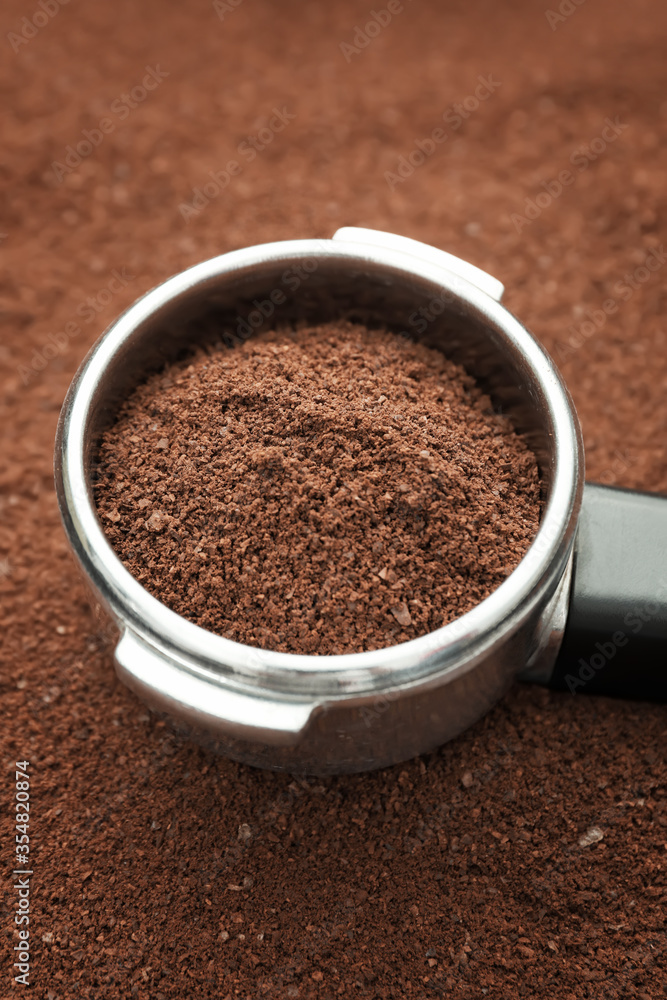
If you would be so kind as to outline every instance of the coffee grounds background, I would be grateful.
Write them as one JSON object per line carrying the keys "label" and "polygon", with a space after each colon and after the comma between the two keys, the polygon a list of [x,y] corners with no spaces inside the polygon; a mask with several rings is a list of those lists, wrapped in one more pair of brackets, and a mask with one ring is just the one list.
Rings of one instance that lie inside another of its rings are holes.
{"label": "coffee grounds background", "polygon": [[107,537],[130,572],[159,600],[192,622],[235,641],[284,652],[318,655],[352,653],[398,644],[433,631],[474,608],[504,581],[526,552],[539,527],[540,487],[536,458],[505,416],[494,413],[491,402],[465,371],[438,352],[385,329],[369,329],[340,320],[318,326],[268,331],[230,349],[222,341],[155,374],[125,402],[116,423],[105,432],[97,457],[96,503]]}
{"label": "coffee grounds background", "polygon": [[[0,582],[2,657],[2,996],[20,995],[12,977],[15,892],[10,888],[14,760],[32,762],[32,979],[36,996],[53,998],[314,997],[662,997],[665,978],[665,708],[549,692],[519,684],[481,723],[437,753],[375,774],[307,781],[251,770],[179,742],[117,682],[61,531],[52,486],[52,447],[58,411],[78,362],[106,325],[143,292],[185,266],[227,250],[269,240],[330,235],[340,225],[373,226],[424,240],[470,260],[505,281],[507,304],[536,334],[560,364],[582,420],[590,479],[665,492],[666,269],[639,283],[632,276],[664,238],[667,203],[665,8],[655,0],[587,2],[552,30],[542,7],[526,0],[412,3],[347,64],[340,48],[370,16],[363,2],[314,5],[245,0],[221,21],[210,4],[70,2],[15,53],[7,37],[34,8],[9,0],[2,9],[2,302],[5,318],[0,343]],[[189,222],[179,211],[244,142],[270,121],[276,108],[297,116]],[[115,129],[59,184],[51,164],[111,114]],[[383,176],[439,126],[449,139],[393,191]],[[511,217],[568,168],[576,180],[518,232]],[[122,120],[109,107],[157,65],[170,75]],[[502,85],[455,129],[441,117],[491,74]],[[628,125],[584,170],[569,161],[602,134],[607,117]],[[612,298],[619,308],[584,338],[581,324]],[[49,360],[43,352],[69,322],[79,328]]]}

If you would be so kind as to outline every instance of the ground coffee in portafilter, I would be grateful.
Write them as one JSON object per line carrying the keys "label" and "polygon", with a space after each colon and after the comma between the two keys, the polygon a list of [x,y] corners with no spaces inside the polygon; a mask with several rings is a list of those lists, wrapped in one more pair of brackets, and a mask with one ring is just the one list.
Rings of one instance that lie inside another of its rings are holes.
{"label": "ground coffee in portafilter", "polygon": [[151,377],[134,391],[101,441],[96,500],[107,535],[123,563],[150,593],[191,622],[241,643],[293,653],[336,654],[381,648],[423,635],[464,614],[489,595],[518,564],[539,527],[539,475],[534,456],[505,416],[494,413],[489,400],[466,372],[438,352],[393,333],[343,322],[262,333],[242,345],[207,347]]}

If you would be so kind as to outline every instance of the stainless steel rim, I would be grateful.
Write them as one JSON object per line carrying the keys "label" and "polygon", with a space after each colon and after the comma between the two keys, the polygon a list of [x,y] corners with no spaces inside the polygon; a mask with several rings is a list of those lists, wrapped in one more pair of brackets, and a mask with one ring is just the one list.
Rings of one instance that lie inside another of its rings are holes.
{"label": "stainless steel rim", "polygon": [[[494,298],[472,281],[435,260],[424,259],[394,246],[373,246],[341,239],[288,241],[239,250],[209,260],[176,275],[142,297],[111,326],[90,352],[73,381],[60,417],[56,450],[56,484],[61,513],[72,547],[98,593],[120,622],[138,633],[185,670],[212,683],[294,700],[349,697],[426,681],[435,674],[452,678],[478,661],[532,614],[546,588],[555,589],[570,556],[583,485],[583,460],[579,428],[569,396],[551,360],[524,327]],[[370,652],[331,656],[308,656],[253,649],[211,633],[177,615],[149,594],[127,571],[108,542],[96,514],[87,473],[86,438],[94,400],[103,385],[109,362],[141,325],[190,294],[206,292],[242,268],[263,261],[287,261],[311,256],[343,259],[403,269],[449,289],[477,310],[504,335],[540,383],[553,430],[553,468],[551,494],[536,538],[518,567],[491,596],[465,615],[435,632],[399,645]]]}

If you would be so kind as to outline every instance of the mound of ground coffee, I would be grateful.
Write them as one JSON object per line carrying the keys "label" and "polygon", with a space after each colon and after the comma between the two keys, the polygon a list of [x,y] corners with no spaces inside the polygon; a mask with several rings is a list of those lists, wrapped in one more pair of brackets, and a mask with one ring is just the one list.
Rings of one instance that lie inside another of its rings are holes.
{"label": "mound of ground coffee", "polygon": [[117,421],[101,440],[96,500],[107,535],[123,562],[147,590],[185,618],[221,635],[249,645],[295,653],[334,654],[381,648],[428,633],[471,609],[495,589],[517,565],[537,531],[539,516],[539,478],[535,458],[505,416],[498,415],[472,378],[437,351],[390,332],[339,322],[320,326],[263,333],[240,346],[207,348],[151,377],[124,404]]}

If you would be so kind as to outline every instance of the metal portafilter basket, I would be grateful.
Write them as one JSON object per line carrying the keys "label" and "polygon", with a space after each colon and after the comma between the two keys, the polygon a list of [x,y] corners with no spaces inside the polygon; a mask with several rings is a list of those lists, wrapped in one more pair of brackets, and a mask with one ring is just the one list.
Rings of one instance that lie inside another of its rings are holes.
{"label": "metal portafilter basket", "polygon": [[[516,677],[571,691],[663,700],[667,693],[667,498],[585,483],[581,435],[572,402],[549,356],[500,302],[503,286],[481,270],[446,253],[409,239],[364,229],[345,228],[331,239],[276,242],[225,254],[181,272],[141,298],[114,323],[91,350],[72,383],[60,417],[55,462],[57,495],[66,533],[93,592],[95,604],[113,631],[118,676],[146,703],[196,739],[236,759],[261,767],[319,774],[362,771],[398,762],[436,747],[471,725],[495,703]],[[326,656],[293,655],[248,647],[209,632],[179,616],[146,591],[121,563],[103,532],[93,500],[95,457],[100,436],[134,387],[213,328],[244,338],[259,329],[295,320],[319,321],[343,317],[404,332],[462,364],[522,433],[537,457],[543,484],[543,511],[537,536],[518,566],[488,598],[462,617],[421,638],[375,651]]]}

